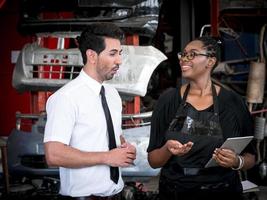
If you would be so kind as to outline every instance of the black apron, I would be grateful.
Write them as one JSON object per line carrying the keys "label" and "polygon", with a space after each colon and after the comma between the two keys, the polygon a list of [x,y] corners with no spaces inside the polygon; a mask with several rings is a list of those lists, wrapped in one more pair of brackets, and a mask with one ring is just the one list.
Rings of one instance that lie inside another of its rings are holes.
{"label": "black apron", "polygon": [[[220,147],[225,139],[223,136],[222,130],[219,121],[219,104],[215,87],[212,83],[213,106],[201,111],[196,110],[192,105],[186,102],[186,99],[190,89],[190,84],[188,84],[183,96],[182,101],[178,109],[175,117],[170,124],[168,129],[165,134],[166,141],[171,139],[176,140],[184,144],[191,140],[194,144],[191,150],[186,155],[180,156],[172,156],[164,166],[161,171],[160,186],[164,185],[164,187],[169,186],[173,189],[174,185],[177,192],[186,192],[194,190],[198,191],[206,188],[209,190],[214,187],[216,188],[236,191],[237,190],[241,190],[238,177],[236,175],[237,173],[230,169],[219,167],[204,168],[205,165],[212,156],[215,148]],[[228,188],[230,184],[232,188]],[[238,184],[238,188],[234,188],[237,186]]]}

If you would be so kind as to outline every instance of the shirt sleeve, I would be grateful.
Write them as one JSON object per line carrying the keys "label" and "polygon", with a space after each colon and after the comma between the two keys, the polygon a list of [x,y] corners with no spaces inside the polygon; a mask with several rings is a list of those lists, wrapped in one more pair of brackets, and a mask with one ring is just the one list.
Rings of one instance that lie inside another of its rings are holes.
{"label": "shirt sleeve", "polygon": [[[254,135],[254,131],[253,120],[251,115],[244,100],[242,97],[235,93],[231,91],[225,91],[222,96],[221,99],[220,105],[221,109],[220,114],[220,119],[223,132],[224,136],[225,139],[229,137],[233,137],[252,136]],[[255,154],[255,149],[254,142],[252,142],[244,149],[243,154],[244,152],[248,152],[254,154]]]}
{"label": "shirt sleeve", "polygon": [[147,152],[149,152],[155,149],[162,147],[165,143],[165,133],[169,126],[169,124],[174,117],[178,108],[178,104],[180,103],[180,96],[177,88],[172,88],[170,89],[169,89],[161,95],[153,111],[151,122],[150,140],[148,145]]}
{"label": "shirt sleeve", "polygon": [[71,137],[71,136],[75,122],[75,108],[73,104],[70,99],[66,95],[59,93],[54,93],[48,100],[46,106],[47,116],[47,120],[45,128],[44,141],[45,142],[52,141],[56,141],[61,142],[68,145],[70,141]]}

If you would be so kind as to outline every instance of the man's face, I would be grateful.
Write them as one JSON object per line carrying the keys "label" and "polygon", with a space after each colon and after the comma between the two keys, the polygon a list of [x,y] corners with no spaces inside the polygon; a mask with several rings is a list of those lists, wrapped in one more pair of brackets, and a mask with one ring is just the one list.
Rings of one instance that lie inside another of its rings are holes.
{"label": "man's face", "polygon": [[99,77],[102,81],[108,80],[112,79],[114,75],[115,75],[119,68],[119,66],[122,62],[122,54],[121,56],[122,51],[121,44],[119,40],[117,39],[109,38],[105,38],[105,41],[106,47],[98,56],[97,62],[97,66],[96,70]]}

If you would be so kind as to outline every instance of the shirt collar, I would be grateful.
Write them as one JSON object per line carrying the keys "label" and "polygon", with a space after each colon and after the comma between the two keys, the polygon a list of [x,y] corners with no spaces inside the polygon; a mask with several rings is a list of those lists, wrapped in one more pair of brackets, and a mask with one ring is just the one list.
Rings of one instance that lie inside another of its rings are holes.
{"label": "shirt collar", "polygon": [[101,84],[90,76],[82,69],[80,73],[80,76],[82,79],[91,90],[97,95],[101,94],[100,93],[101,88],[102,84]]}

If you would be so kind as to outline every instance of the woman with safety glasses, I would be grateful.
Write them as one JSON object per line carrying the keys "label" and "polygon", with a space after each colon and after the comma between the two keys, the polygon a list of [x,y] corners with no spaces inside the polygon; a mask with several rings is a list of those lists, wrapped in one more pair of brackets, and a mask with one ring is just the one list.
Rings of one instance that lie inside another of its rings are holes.
{"label": "woman with safety glasses", "polygon": [[[217,41],[210,37],[200,37],[188,43],[182,52],[178,54],[182,75],[189,82],[179,87],[170,89],[160,96],[152,117],[150,140],[148,148],[148,161],[153,168],[162,168],[161,171],[159,185],[159,196],[160,200],[191,200],[203,199],[207,200],[232,199],[242,199],[242,187],[239,175],[238,170],[245,170],[254,166],[255,162],[255,152],[253,144],[249,144],[240,155],[230,149],[221,149],[219,148],[226,138],[233,137],[253,135],[253,126],[250,114],[243,99],[234,92],[213,83],[211,79],[211,73],[217,62],[219,47]],[[216,161],[216,167],[204,167],[211,157]]]}

